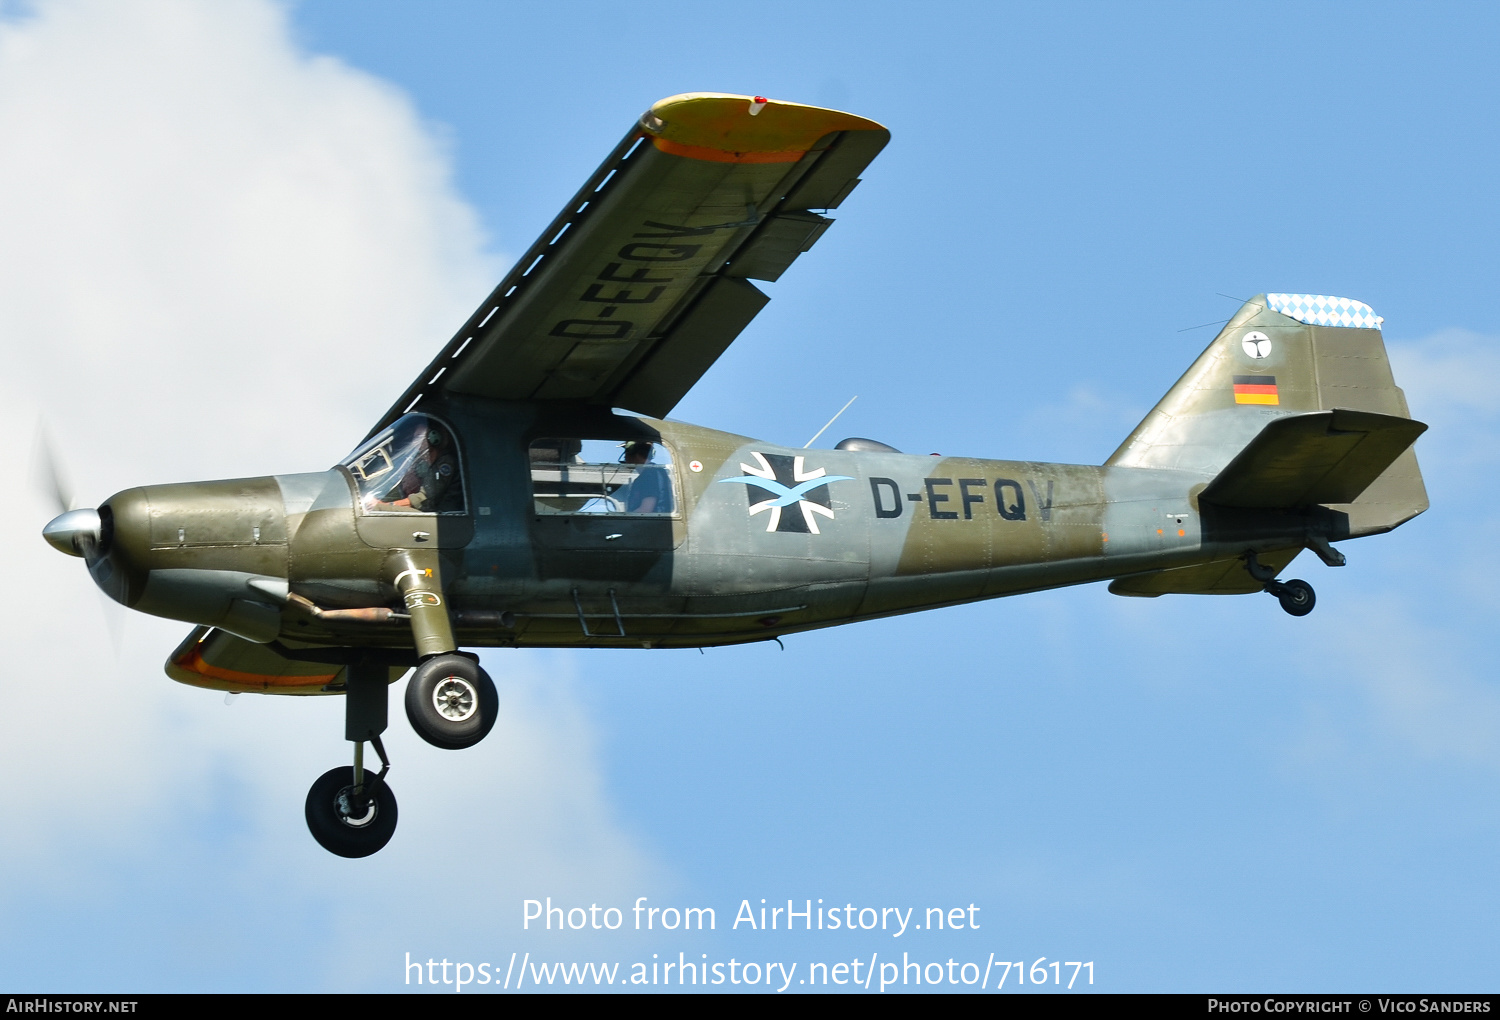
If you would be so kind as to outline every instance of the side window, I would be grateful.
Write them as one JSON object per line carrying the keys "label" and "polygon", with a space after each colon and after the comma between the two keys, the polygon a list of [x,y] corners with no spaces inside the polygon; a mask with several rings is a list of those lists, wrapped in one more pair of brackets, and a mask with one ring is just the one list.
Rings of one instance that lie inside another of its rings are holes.
{"label": "side window", "polygon": [[408,414],[401,418],[389,429],[360,447],[342,462],[353,477],[359,492],[360,510],[365,513],[463,513],[465,505],[458,455],[452,432],[445,426],[424,414]]}
{"label": "side window", "polygon": [[610,440],[543,438],[533,441],[529,449],[531,479],[535,511],[538,516],[577,514],[668,515],[675,511],[671,453],[663,444],[640,441],[622,442]]}

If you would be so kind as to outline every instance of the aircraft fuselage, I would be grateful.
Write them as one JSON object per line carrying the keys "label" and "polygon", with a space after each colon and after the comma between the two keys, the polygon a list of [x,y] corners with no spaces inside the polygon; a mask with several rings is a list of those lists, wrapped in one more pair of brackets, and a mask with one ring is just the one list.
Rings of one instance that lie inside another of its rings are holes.
{"label": "aircraft fuselage", "polygon": [[[412,631],[401,616],[395,572],[414,563],[438,577],[459,645],[685,647],[738,643],[869,618],[1214,561],[1231,569],[1248,548],[1289,559],[1315,529],[1337,539],[1336,525],[1300,514],[1266,513],[1229,518],[1195,499],[1209,477],[1181,471],[784,447],[686,424],[600,413],[567,416],[524,405],[449,407],[436,417],[457,432],[466,505],[463,513],[363,512],[350,470],[127,489],[105,503],[110,535],[91,572],[111,597],[143,612],[218,627],[257,641],[283,640],[341,646],[411,647]],[[541,513],[528,447],[538,436],[651,441],[670,455],[671,512],[642,515],[614,511]]]}

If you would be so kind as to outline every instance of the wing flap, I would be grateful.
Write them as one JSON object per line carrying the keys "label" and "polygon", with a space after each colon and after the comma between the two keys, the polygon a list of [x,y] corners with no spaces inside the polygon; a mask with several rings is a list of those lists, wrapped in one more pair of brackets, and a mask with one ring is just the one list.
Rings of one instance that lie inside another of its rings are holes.
{"label": "wing flap", "polygon": [[756,279],[775,282],[799,255],[809,250],[832,223],[831,219],[809,212],[793,212],[768,218],[735,254],[726,271],[729,276]]}
{"label": "wing flap", "polygon": [[1367,412],[1336,409],[1285,416],[1271,421],[1200,493],[1199,500],[1222,506],[1250,508],[1292,508],[1323,504],[1353,503],[1426,429],[1426,425],[1408,418]]}
{"label": "wing flap", "polygon": [[651,353],[650,358],[618,391],[619,407],[673,407],[717,359],[769,300],[768,296],[745,280],[723,277],[712,281],[667,337]]}

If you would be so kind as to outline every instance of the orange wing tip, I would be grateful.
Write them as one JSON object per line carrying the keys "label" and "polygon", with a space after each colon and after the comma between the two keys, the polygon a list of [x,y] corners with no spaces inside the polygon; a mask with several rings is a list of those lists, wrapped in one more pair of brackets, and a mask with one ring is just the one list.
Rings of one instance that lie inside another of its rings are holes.
{"label": "orange wing tip", "polygon": [[274,676],[248,673],[226,669],[212,665],[204,659],[201,639],[172,657],[169,662],[167,672],[172,679],[185,684],[215,690],[237,693],[265,692],[290,693],[295,689],[307,688],[316,691],[335,680],[338,672],[314,676]]}
{"label": "orange wing tip", "polygon": [[710,162],[771,163],[796,161],[830,133],[849,130],[886,131],[883,126],[871,120],[835,110],[753,96],[712,93],[688,93],[659,100],[641,119],[641,127],[660,151]]}

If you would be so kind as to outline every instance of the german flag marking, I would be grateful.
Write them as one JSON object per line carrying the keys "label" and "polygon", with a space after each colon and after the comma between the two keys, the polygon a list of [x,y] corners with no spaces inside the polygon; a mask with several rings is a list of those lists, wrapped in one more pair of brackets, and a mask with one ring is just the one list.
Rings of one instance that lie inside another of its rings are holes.
{"label": "german flag marking", "polygon": [[1261,376],[1237,375],[1232,378],[1235,403],[1241,404],[1279,405],[1279,397],[1275,376]]}

